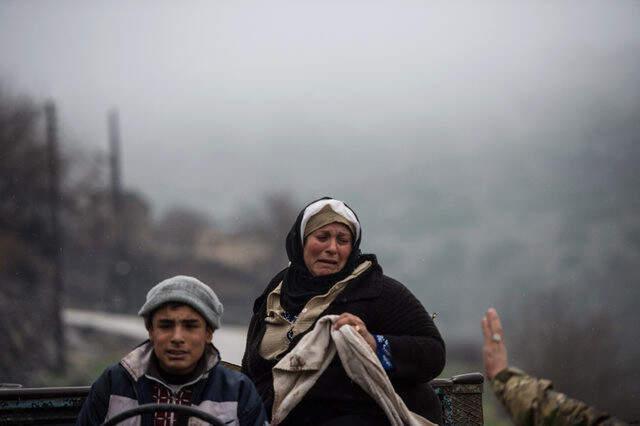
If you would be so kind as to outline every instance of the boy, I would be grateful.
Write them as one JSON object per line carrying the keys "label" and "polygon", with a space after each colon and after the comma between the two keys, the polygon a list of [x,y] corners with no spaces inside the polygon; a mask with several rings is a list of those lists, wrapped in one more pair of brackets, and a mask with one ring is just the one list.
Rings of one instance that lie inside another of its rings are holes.
{"label": "boy", "polygon": [[[211,342],[214,331],[219,328],[223,307],[213,290],[195,278],[184,276],[178,276],[162,281],[149,291],[144,304],[138,314],[143,317],[150,338],[124,357],[119,363],[107,368],[93,385],[77,420],[77,425],[90,425],[99,424],[121,412],[148,403],[170,403],[192,406],[213,415],[225,424],[243,425],[263,425],[268,421],[261,400],[252,382],[243,374],[228,369],[221,365],[218,351]],[[156,412],[130,419],[128,424],[163,426],[186,425],[188,420],[185,415],[169,412]],[[191,418],[189,424],[204,424],[199,419]]]}

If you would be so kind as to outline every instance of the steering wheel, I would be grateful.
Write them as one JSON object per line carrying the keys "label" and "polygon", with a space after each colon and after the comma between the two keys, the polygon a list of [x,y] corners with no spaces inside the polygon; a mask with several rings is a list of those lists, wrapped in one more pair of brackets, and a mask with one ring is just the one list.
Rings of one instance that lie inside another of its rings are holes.
{"label": "steering wheel", "polygon": [[164,412],[173,412],[185,414],[204,420],[215,426],[225,426],[222,422],[210,414],[193,407],[174,404],[157,404],[152,403],[148,404],[144,404],[134,408],[123,411],[102,424],[102,426],[113,426],[129,418],[142,414],[150,413],[159,411]]}

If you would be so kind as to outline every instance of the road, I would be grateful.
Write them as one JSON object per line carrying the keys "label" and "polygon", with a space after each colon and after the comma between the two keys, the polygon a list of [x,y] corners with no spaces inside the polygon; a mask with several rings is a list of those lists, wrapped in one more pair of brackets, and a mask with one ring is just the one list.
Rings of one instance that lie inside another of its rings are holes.
{"label": "road", "polygon": [[[71,309],[65,309],[63,315],[64,322],[68,326],[82,328],[89,328],[107,333],[114,334],[141,340],[142,341],[148,337],[142,318],[132,315],[128,315],[114,314],[102,312]],[[246,328],[237,326],[228,326],[223,324],[222,328],[214,332],[213,338],[213,342],[220,352],[223,360],[229,362],[236,364],[240,364],[244,350],[246,335]]]}

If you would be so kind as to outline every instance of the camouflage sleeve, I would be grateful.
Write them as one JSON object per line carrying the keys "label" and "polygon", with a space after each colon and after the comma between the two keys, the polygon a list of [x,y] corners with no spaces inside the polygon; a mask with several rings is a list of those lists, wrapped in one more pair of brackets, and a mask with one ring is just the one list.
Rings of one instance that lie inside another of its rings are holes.
{"label": "camouflage sleeve", "polygon": [[554,391],[550,380],[537,379],[516,368],[507,368],[496,375],[491,383],[494,393],[510,414],[515,424],[524,426],[545,425],[555,426],[568,425],[577,425],[590,426],[594,425],[611,426],[625,425],[627,424],[578,400],[572,399],[561,393]]}

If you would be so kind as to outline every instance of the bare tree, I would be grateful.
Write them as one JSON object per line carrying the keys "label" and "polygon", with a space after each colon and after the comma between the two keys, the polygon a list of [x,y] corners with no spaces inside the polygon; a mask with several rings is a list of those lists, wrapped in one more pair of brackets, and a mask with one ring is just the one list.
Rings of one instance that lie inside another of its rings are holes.
{"label": "bare tree", "polygon": [[42,330],[50,330],[49,302],[52,297],[50,285],[52,277],[52,263],[50,258],[48,205],[47,155],[42,132],[42,108],[27,98],[13,96],[0,91],[0,303],[0,333],[6,337],[0,356],[0,381],[28,381],[40,372],[53,364],[55,351],[52,332],[42,334]]}

